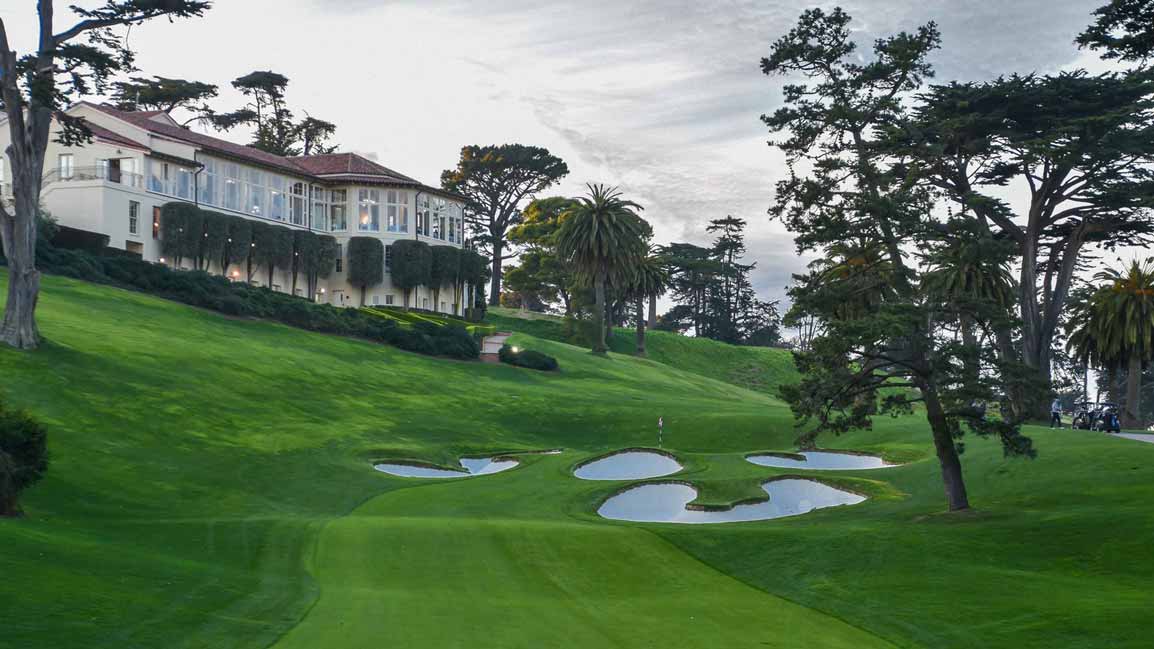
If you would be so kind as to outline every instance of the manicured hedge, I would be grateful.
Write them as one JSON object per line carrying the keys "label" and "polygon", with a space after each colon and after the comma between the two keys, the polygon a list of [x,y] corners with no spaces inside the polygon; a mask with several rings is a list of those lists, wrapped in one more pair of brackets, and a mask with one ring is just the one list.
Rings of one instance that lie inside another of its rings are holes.
{"label": "manicured hedge", "polygon": [[391,244],[392,258],[390,272],[391,279],[393,286],[403,291],[404,307],[409,308],[411,291],[420,286],[431,286],[432,260],[432,252],[430,246],[424,242],[413,240],[402,240]]}
{"label": "manicured hedge", "polygon": [[347,245],[348,262],[347,267],[347,279],[349,284],[361,287],[360,305],[365,306],[365,293],[367,287],[379,284],[383,281],[384,273],[384,261],[385,255],[383,243],[379,239],[372,237],[359,237],[351,237]]}
{"label": "manicured hedge", "polygon": [[521,367],[542,371],[555,371],[560,368],[556,359],[543,353],[532,350],[523,350],[515,351],[510,345],[505,345],[499,350],[498,357],[501,362]]}
{"label": "manicured hedge", "polygon": [[463,359],[476,359],[480,352],[479,344],[463,327],[418,323],[410,327],[400,327],[397,323],[353,309],[338,308],[239,282],[231,282],[227,278],[201,271],[174,270],[164,265],[149,263],[133,257],[103,256],[42,246],[38,251],[38,264],[45,272],[132,288],[184,303],[234,316],[269,319],[311,331],[358,337],[392,345],[411,352]]}

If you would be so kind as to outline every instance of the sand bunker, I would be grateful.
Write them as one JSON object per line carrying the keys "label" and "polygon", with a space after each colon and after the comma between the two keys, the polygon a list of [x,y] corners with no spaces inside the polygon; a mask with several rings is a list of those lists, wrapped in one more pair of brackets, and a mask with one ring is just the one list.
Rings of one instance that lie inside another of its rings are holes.
{"label": "sand bunker", "polygon": [[762,487],[769,497],[768,502],[736,505],[729,509],[718,511],[686,508],[697,496],[697,490],[687,484],[675,483],[645,484],[628,489],[606,500],[598,510],[598,514],[608,519],[638,522],[654,522],[688,524],[710,524],[766,520],[798,515],[819,509],[863,502],[865,497],[814,481],[801,479],[782,479],[764,483]]}
{"label": "sand bunker", "polygon": [[875,456],[850,453],[817,451],[808,451],[795,454],[762,454],[746,456],[746,460],[754,464],[771,467],[822,470],[839,470],[872,469],[892,467],[896,465],[886,463],[882,458]]}
{"label": "sand bunker", "polygon": [[515,459],[502,456],[494,457],[470,458],[461,458],[460,463],[463,469],[457,470],[413,463],[391,463],[385,462],[374,465],[374,469],[393,476],[413,478],[462,478],[493,474],[515,468],[520,463]]}
{"label": "sand bunker", "polygon": [[654,451],[637,449],[621,451],[584,463],[575,469],[574,474],[577,478],[588,480],[633,480],[660,477],[676,473],[684,467],[670,455]]}

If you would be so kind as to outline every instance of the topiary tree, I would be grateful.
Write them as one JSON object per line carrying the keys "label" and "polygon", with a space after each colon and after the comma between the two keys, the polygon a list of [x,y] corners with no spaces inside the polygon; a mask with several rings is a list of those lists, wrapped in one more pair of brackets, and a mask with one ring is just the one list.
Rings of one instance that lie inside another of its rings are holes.
{"label": "topiary tree", "polygon": [[338,246],[335,237],[328,235],[319,235],[316,263],[312,273],[309,278],[310,290],[310,299],[315,301],[318,279],[330,277],[335,268]]}
{"label": "topiary tree", "polygon": [[[189,247],[185,239],[190,231],[190,225],[191,215],[200,211],[194,205],[186,203],[170,202],[163,206],[161,212],[161,250],[163,255],[172,260],[176,267],[180,266]],[[197,214],[196,225],[200,227],[199,213]]]}
{"label": "topiary tree", "polygon": [[247,281],[251,284],[257,270],[269,253],[263,250],[272,246],[271,237],[271,225],[260,221],[250,221],[251,237],[250,251],[247,260]]}
{"label": "topiary tree", "polygon": [[291,267],[292,277],[292,294],[295,296],[299,272],[305,273],[306,283],[310,284],[305,290],[311,290],[311,284],[309,280],[315,273],[315,267],[318,261],[319,245],[319,237],[311,231],[297,230],[293,232],[293,254]]}
{"label": "topiary tree", "polygon": [[361,296],[360,305],[365,306],[365,294],[367,286],[382,283],[384,276],[384,246],[380,240],[372,237],[351,237],[347,245],[348,261],[347,277],[349,284],[361,287]]}
{"label": "topiary tree", "polygon": [[488,258],[473,250],[462,250],[461,279],[462,285],[467,285],[468,289],[467,309],[465,314],[467,318],[474,319],[471,315],[476,309],[478,304],[483,304],[483,300],[479,299],[477,288],[482,286],[485,282],[489,264]]}
{"label": "topiary tree", "polygon": [[190,204],[185,217],[184,231],[180,239],[180,257],[189,260],[195,269],[199,269],[202,253],[204,234],[204,211]]}
{"label": "topiary tree", "polygon": [[17,517],[23,515],[19,503],[19,496],[26,489],[40,480],[47,471],[48,461],[45,430],[24,412],[8,410],[0,401],[0,517]]}
{"label": "topiary tree", "polygon": [[404,299],[404,308],[408,311],[411,291],[415,288],[422,285],[432,285],[432,264],[433,254],[431,248],[423,242],[414,240],[402,240],[392,244],[392,258],[391,275],[393,285],[403,291]]}
{"label": "topiary tree", "polygon": [[[227,270],[230,265],[236,265],[245,264],[250,260],[253,242],[252,221],[236,216],[226,215],[227,229],[227,236],[221,256],[221,267],[223,273],[227,274]],[[249,264],[249,280],[251,280],[251,264]]]}
{"label": "topiary tree", "polygon": [[[224,252],[229,234],[229,216],[215,211],[201,210],[203,219],[203,235],[198,266],[201,270],[210,270],[212,262],[221,260]],[[227,273],[227,269],[223,264],[221,270],[222,274]]]}
{"label": "topiary tree", "polygon": [[254,260],[257,264],[265,267],[267,271],[267,288],[272,288],[275,269],[279,267],[286,270],[291,269],[293,254],[293,234],[292,230],[283,226],[260,224],[261,228],[256,227],[258,222],[254,222],[253,249]]}
{"label": "topiary tree", "polygon": [[[459,273],[461,256],[458,248],[447,246],[432,246],[431,251],[431,257],[429,283],[434,292],[434,311],[440,303],[439,298],[442,287],[453,285]],[[456,295],[454,291],[454,314],[455,312]]]}

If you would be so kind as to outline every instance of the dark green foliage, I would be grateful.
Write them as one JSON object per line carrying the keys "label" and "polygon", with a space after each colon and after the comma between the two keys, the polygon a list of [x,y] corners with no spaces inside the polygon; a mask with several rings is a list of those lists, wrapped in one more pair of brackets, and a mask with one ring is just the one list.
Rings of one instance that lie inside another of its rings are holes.
{"label": "dark green foliage", "polygon": [[199,209],[194,204],[179,202],[171,202],[162,206],[161,213],[160,236],[162,253],[179,267],[191,245],[185,239],[190,236],[190,222],[195,221],[199,229],[202,220],[199,214]]}
{"label": "dark green foliage", "polygon": [[429,285],[435,289],[449,285],[458,275],[461,262],[461,250],[451,246],[431,246],[431,252],[429,278]]}
{"label": "dark green foliage", "polygon": [[127,81],[120,81],[113,84],[115,90],[112,99],[120,109],[129,111],[160,110],[172,116],[174,110],[182,108],[194,113],[194,117],[184,122],[185,126],[211,112],[206,101],[218,95],[218,87],[211,84],[156,76],[152,78],[134,77]]}
{"label": "dark green foliage", "polygon": [[318,235],[318,248],[316,265],[315,270],[316,276],[313,280],[313,284],[316,285],[316,278],[328,278],[335,269],[335,265],[337,252],[337,242],[334,236],[328,235]]}
{"label": "dark green foliage", "polygon": [[250,258],[252,252],[253,234],[253,221],[239,217],[230,217],[228,224],[228,234],[225,248],[222,254],[222,268],[232,265],[245,264]]}
{"label": "dark green foliage", "polygon": [[441,290],[445,287],[455,285],[460,274],[461,250],[451,246],[431,246],[429,284],[434,289],[434,310],[439,309]]}
{"label": "dark green foliage", "polygon": [[347,248],[348,263],[347,268],[347,279],[350,284],[361,287],[361,306],[365,305],[365,292],[367,287],[381,283],[384,276],[384,246],[380,240],[372,237],[353,237],[348,241]]}
{"label": "dark green foliage", "polygon": [[414,240],[402,240],[392,244],[392,254],[391,277],[393,285],[404,292],[404,305],[408,309],[411,290],[422,285],[427,286],[431,285],[432,261],[433,254],[431,248],[423,242]]}
{"label": "dark green foliage", "polygon": [[81,250],[92,253],[99,253],[109,245],[109,236],[84,230],[64,226],[54,225],[51,233],[46,233],[53,246],[64,249]]}
{"label": "dark green foliage", "polygon": [[1078,37],[1077,42],[1081,47],[1099,51],[1104,59],[1146,63],[1154,52],[1154,3],[1150,0],[1112,0],[1095,11],[1096,20],[1085,32]]}
{"label": "dark green foliage", "polygon": [[136,257],[96,256],[80,252],[46,247],[38,255],[38,263],[49,272],[85,280],[112,284],[139,290],[169,299],[233,316],[269,319],[312,331],[364,338],[419,353],[463,359],[478,358],[479,344],[462,326],[452,323],[446,326],[428,322],[432,329],[399,327],[395,322],[358,310],[313,303],[307,300],[200,271],[182,271],[143,261]]}
{"label": "dark green foliage", "polygon": [[499,351],[499,360],[504,363],[541,371],[556,371],[559,367],[556,359],[543,353],[532,350],[522,350],[514,351],[514,348],[505,344]]}
{"label": "dark green foliage", "polygon": [[0,401],[0,518],[18,516],[22,514],[18,501],[20,493],[39,481],[48,470],[48,455],[46,443],[46,431],[26,413],[9,409]]}
{"label": "dark green foliage", "polygon": [[544,148],[514,144],[462,147],[460,159],[456,168],[443,171],[441,178],[442,187],[465,197],[467,210],[473,217],[469,224],[477,242],[491,251],[492,277],[490,304],[499,304],[502,264],[505,259],[506,236],[509,229],[521,222],[521,203],[556,183],[570,172],[565,162]]}
{"label": "dark green foliage", "polygon": [[291,267],[292,279],[292,288],[291,293],[295,295],[297,286],[298,276],[303,273],[306,279],[306,285],[305,294],[312,299],[313,291],[312,279],[316,274],[316,268],[319,262],[320,245],[319,238],[315,233],[303,230],[295,230],[293,234],[293,254]]}
{"label": "dark green foliage", "polygon": [[278,268],[285,270],[291,270],[293,247],[293,234],[292,230],[283,226],[253,222],[253,236],[252,263],[264,267],[267,273],[267,287],[272,287],[274,270]]}
{"label": "dark green foliage", "polygon": [[[203,238],[200,253],[200,268],[207,271],[213,263],[220,263],[224,256],[229,236],[230,220],[240,218],[214,211],[202,210],[203,224]],[[222,265],[221,272],[225,270]]]}
{"label": "dark green foliage", "polygon": [[249,103],[233,111],[217,113],[210,110],[202,113],[204,119],[219,130],[228,130],[243,125],[251,126],[254,131],[252,147],[278,155],[290,156],[332,153],[337,147],[327,142],[336,130],[335,124],[306,115],[304,119],[297,121],[285,101],[286,92],[289,80],[286,76],[272,71],[255,71],[233,80],[232,86],[248,99]]}
{"label": "dark green foliage", "polygon": [[199,269],[205,235],[204,230],[204,210],[195,207],[185,211],[184,231],[180,238],[180,257],[188,260]]}

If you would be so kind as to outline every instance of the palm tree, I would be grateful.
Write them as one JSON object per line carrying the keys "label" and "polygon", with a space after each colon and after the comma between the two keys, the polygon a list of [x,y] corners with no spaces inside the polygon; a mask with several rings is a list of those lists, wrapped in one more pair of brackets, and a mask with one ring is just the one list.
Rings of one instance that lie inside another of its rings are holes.
{"label": "palm tree", "polygon": [[644,243],[647,225],[634,211],[643,209],[640,205],[623,199],[618,189],[600,185],[588,184],[588,194],[577,199],[577,204],[568,211],[558,233],[558,253],[571,263],[579,275],[593,285],[595,298],[595,315],[598,333],[593,345],[593,353],[604,354],[607,350],[605,336],[605,290],[608,280],[619,280],[627,269],[637,264],[645,252]]}
{"label": "palm tree", "polygon": [[1075,314],[1070,344],[1083,360],[1095,361],[1112,372],[1127,364],[1127,386],[1123,425],[1130,427],[1141,425],[1140,400],[1141,377],[1144,364],[1154,356],[1154,257],[1141,264],[1135,260],[1123,271],[1108,269],[1097,274],[1094,279],[1104,284],[1090,296],[1089,304]]}
{"label": "palm tree", "polygon": [[926,293],[957,315],[963,340],[967,346],[976,346],[975,325],[990,308],[1009,313],[1015,303],[1016,287],[1008,261],[1000,251],[1001,247],[988,237],[958,237],[952,239],[929,255],[927,261],[928,267],[922,278],[922,286]]}
{"label": "palm tree", "polygon": [[647,355],[646,348],[646,334],[647,322],[644,311],[646,298],[651,300],[651,304],[655,304],[658,295],[663,293],[669,282],[669,276],[664,260],[651,249],[650,254],[640,259],[636,265],[629,269],[627,284],[627,294],[634,300],[636,308],[635,314],[637,327],[636,350],[636,355],[643,357]]}

